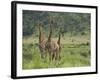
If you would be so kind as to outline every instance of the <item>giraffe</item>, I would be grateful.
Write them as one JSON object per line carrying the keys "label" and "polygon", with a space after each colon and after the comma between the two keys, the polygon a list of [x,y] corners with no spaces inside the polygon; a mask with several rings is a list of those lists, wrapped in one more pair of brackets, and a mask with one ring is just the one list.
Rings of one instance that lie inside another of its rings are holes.
{"label": "giraffe", "polygon": [[39,27],[39,47],[41,55],[41,58],[45,58],[46,53],[45,50],[46,39],[42,29],[42,25],[40,23],[38,27]]}
{"label": "giraffe", "polygon": [[51,21],[50,26],[50,30],[47,42],[46,41],[46,46],[45,46],[47,51],[49,54],[50,60],[55,60],[59,58],[60,56],[60,49],[61,51],[60,42],[60,33],[59,36],[58,41],[54,41],[52,38],[52,27],[51,23],[53,23],[53,21]]}

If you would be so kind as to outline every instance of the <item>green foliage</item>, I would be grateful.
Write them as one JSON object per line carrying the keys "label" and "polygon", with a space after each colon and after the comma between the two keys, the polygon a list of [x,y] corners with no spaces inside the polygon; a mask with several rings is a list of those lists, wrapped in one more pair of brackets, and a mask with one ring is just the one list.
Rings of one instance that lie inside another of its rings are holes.
{"label": "green foliage", "polygon": [[25,36],[34,34],[34,36],[37,36],[38,32],[37,30],[38,26],[38,23],[42,23],[43,25],[44,31],[46,31],[45,33],[47,34],[48,33],[48,29],[50,25],[50,19],[53,20],[53,25],[52,23],[53,28],[54,36],[58,36],[57,35],[59,31],[59,29],[63,30],[61,31],[62,35],[63,35],[68,32],[72,33],[71,34],[72,37],[74,34],[81,34],[79,33],[83,32],[82,34],[83,36],[83,33],[90,31],[90,19],[91,17],[89,13],[78,13],[62,12],[55,12],[39,11],[31,11],[23,10],[23,35]]}

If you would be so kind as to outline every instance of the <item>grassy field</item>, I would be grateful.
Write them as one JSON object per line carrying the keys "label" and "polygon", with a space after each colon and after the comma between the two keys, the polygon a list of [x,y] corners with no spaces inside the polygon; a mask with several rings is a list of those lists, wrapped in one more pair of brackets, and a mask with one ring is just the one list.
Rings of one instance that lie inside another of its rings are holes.
{"label": "grassy field", "polygon": [[[57,61],[49,61],[49,57],[46,57],[46,59],[41,59],[39,50],[38,45],[38,38],[35,37],[35,38],[31,36],[27,37],[23,37],[23,56],[22,60],[23,58],[22,63],[23,61],[22,66],[22,68],[25,69],[32,69],[47,68],[51,68],[66,67],[77,67],[90,66],[90,54],[91,56],[90,52],[91,54],[90,50],[91,52],[90,47],[90,39],[88,35],[82,35],[84,36],[79,36],[69,37],[71,36],[64,37],[61,39],[62,47],[61,55],[61,59]],[[54,40],[57,40],[55,37]]]}

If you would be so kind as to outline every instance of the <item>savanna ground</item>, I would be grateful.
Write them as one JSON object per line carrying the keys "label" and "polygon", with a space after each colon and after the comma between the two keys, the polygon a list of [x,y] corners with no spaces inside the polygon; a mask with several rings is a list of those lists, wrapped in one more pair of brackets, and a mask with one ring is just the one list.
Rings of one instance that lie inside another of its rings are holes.
{"label": "savanna ground", "polygon": [[[23,37],[23,53],[22,68],[25,69],[34,69],[49,68],[56,68],[60,67],[58,68],[71,67],[79,67],[90,66],[90,57],[91,59],[90,54],[91,56],[90,52],[91,54],[90,50],[91,52],[90,47],[90,36],[88,35],[78,35],[71,37],[68,35],[67,35],[61,38],[62,49],[61,52],[61,59],[56,61],[49,61],[49,57],[44,58],[46,59],[41,59],[40,54],[39,48],[38,45],[38,37],[29,36],[27,37]],[[54,39],[56,42],[58,38],[54,38]]]}

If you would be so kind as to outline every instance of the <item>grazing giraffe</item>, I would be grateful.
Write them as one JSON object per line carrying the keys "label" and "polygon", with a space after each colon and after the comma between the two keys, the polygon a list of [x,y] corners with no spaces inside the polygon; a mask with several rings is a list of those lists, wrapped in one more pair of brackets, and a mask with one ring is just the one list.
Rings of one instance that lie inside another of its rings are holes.
{"label": "grazing giraffe", "polygon": [[46,39],[42,29],[42,25],[40,23],[38,27],[39,27],[39,47],[41,55],[41,58],[45,58],[46,54],[45,49]]}

